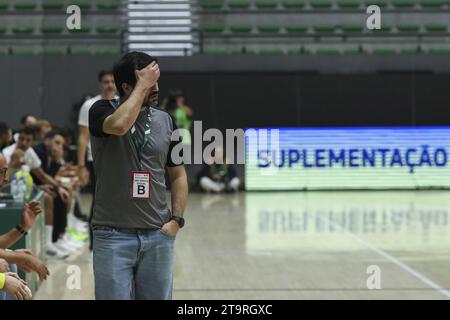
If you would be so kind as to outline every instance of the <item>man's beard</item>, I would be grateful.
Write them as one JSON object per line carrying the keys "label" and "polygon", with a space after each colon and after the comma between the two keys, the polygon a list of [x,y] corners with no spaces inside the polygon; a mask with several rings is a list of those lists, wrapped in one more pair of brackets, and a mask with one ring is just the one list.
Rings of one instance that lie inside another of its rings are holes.
{"label": "man's beard", "polygon": [[[148,96],[144,103],[145,106],[149,106],[154,107],[158,106],[158,94],[154,94]],[[154,96],[156,95],[156,97]]]}

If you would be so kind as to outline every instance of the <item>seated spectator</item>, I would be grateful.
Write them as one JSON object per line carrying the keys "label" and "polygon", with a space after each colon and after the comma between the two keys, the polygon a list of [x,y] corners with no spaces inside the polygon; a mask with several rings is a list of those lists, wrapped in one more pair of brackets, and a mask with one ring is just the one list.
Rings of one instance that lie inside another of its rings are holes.
{"label": "seated spectator", "polygon": [[61,187],[59,183],[49,175],[44,172],[41,167],[42,163],[38,156],[32,147],[34,145],[35,137],[35,130],[31,127],[26,127],[21,129],[19,133],[18,142],[11,145],[3,150],[3,154],[5,157],[7,162],[9,163],[12,155],[15,150],[18,149],[22,150],[24,152],[24,156],[23,160],[25,165],[27,165],[31,172],[42,184],[46,184],[54,188],[64,201],[67,201],[69,194],[65,189]]}
{"label": "seated spectator", "polygon": [[72,235],[65,232],[68,225],[68,218],[73,218],[73,214],[68,217],[69,212],[72,208],[73,191],[77,186],[78,181],[76,168],[71,165],[65,164],[64,157],[64,149],[65,137],[60,131],[49,131],[46,135],[42,143],[37,144],[34,149],[41,162],[41,167],[43,171],[57,181],[69,191],[69,197],[67,202],[63,202],[60,197],[55,197],[53,210],[54,212],[52,225],[49,220],[46,224],[47,240],[47,250],[49,255],[55,255],[59,257],[69,254],[82,247],[84,243],[73,238]]}
{"label": "seated spectator", "polygon": [[[20,121],[22,128],[29,127],[33,127],[37,122],[37,118],[30,114],[25,114],[27,115],[22,116]],[[17,142],[19,137],[19,132],[15,132],[13,136],[14,143],[15,142]]]}
{"label": "seated spectator", "polygon": [[[34,144],[34,129],[30,127],[24,127],[19,133],[18,142],[4,149],[3,152],[11,167],[15,165],[15,161],[10,161],[12,156],[17,149],[24,152],[23,163],[30,169],[36,184],[47,193],[44,199],[48,199],[48,195],[53,198],[53,220],[52,224],[59,226],[56,228],[47,229],[47,238],[57,242],[60,234],[65,228],[66,215],[69,208],[67,204],[71,196],[70,192],[63,185],[42,169],[41,164],[45,167],[48,163],[48,159],[43,163],[32,147]],[[59,242],[47,247],[50,253],[59,257],[65,257],[75,250],[72,245],[68,250],[66,243]],[[51,209],[49,204],[46,202],[46,208]],[[56,246],[58,250],[51,251]]]}
{"label": "seated spectator", "polygon": [[[33,202],[25,205],[22,215],[22,220],[20,224],[5,234],[0,235],[0,258],[5,260],[8,264],[7,268],[4,263],[0,266],[4,269],[0,271],[0,289],[10,294],[17,299],[22,299],[28,296],[24,292],[28,294],[24,286],[26,283],[15,274],[9,272],[9,264],[16,264],[19,268],[25,272],[29,272],[33,271],[37,272],[41,280],[45,280],[49,274],[47,267],[38,259],[32,255],[29,250],[22,250],[10,251],[5,249],[16,243],[24,234],[30,230],[35,220],[37,215],[41,213],[39,206],[39,202]],[[8,180],[8,169],[5,157],[0,154],[0,189]]]}
{"label": "seated spectator", "polygon": [[227,164],[224,158],[223,149],[217,147],[214,151],[214,158],[209,161],[209,163],[205,163],[201,171],[198,176],[198,181],[200,186],[204,191],[217,193],[222,192],[234,192],[238,191],[240,181],[236,174],[234,166]]}

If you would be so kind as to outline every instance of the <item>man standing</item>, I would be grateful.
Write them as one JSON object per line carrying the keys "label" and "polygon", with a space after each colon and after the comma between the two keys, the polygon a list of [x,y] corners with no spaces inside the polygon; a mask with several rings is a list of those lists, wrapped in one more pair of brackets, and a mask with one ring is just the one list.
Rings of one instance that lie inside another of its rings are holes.
{"label": "man standing", "polygon": [[[96,299],[172,299],[174,246],[175,235],[184,224],[183,214],[188,194],[187,179],[184,166],[175,164],[172,160],[171,153],[174,144],[171,140],[172,132],[177,129],[174,121],[167,112],[154,107],[158,100],[158,91],[159,67],[154,58],[144,53],[132,52],[125,55],[114,67],[114,79],[120,95],[120,105],[113,101],[99,100],[94,104],[89,113],[89,123],[96,180],[95,200],[92,220],[93,232],[93,250]],[[172,187],[171,197],[172,211],[168,207],[166,200],[165,171],[167,167]]]}

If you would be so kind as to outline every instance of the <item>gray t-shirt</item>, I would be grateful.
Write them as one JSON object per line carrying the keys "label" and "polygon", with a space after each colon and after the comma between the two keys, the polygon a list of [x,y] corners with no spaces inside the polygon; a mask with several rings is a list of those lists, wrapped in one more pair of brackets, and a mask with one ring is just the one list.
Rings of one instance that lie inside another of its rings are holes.
{"label": "gray t-shirt", "polygon": [[[166,111],[152,107],[151,133],[148,141],[144,146],[139,157],[130,132],[122,136],[109,135],[104,133],[102,129],[104,120],[115,111],[115,102],[106,100],[99,100],[91,108],[89,114],[89,126],[91,138],[93,158],[96,181],[92,225],[105,226],[120,228],[145,229],[158,229],[170,220],[171,212],[167,205],[166,199],[165,166],[175,166],[170,157],[171,151],[176,142],[171,141],[172,132],[177,129],[174,120]],[[150,200],[132,199],[132,171],[147,171],[151,173],[150,184]],[[147,119],[147,109],[139,114],[134,126],[140,145],[143,141],[145,126]]]}

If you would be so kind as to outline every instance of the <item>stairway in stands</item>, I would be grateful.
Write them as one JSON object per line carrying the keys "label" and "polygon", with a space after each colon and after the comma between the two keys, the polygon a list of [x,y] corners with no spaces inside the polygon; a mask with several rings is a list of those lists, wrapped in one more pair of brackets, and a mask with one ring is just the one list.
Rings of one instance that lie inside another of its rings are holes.
{"label": "stairway in stands", "polygon": [[125,23],[126,28],[123,37],[123,43],[125,51],[143,51],[155,56],[176,56],[191,55],[197,51],[198,36],[194,31],[197,27],[197,18],[195,14],[196,1],[188,0],[138,0],[134,1],[125,1],[124,9]]}

